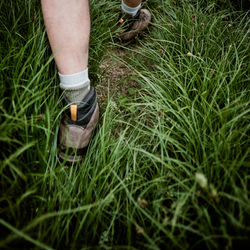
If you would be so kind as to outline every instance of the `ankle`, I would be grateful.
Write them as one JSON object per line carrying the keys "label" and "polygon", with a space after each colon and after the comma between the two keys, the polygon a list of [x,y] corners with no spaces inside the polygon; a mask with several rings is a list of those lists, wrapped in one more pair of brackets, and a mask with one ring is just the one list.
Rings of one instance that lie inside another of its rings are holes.
{"label": "ankle", "polygon": [[140,0],[123,0],[124,3],[128,6],[134,8],[132,7],[136,7],[140,5],[142,1]]}
{"label": "ankle", "polygon": [[122,0],[122,3],[121,8],[123,12],[130,15],[134,17],[137,14],[141,7],[141,1],[130,1]]}
{"label": "ankle", "polygon": [[88,68],[84,70],[84,71],[73,74],[68,75],[64,75],[59,73],[60,83],[60,88],[63,90],[66,97],[70,102],[74,103],[78,103],[82,102],[84,98],[88,95],[90,88],[90,81],[88,77]]}

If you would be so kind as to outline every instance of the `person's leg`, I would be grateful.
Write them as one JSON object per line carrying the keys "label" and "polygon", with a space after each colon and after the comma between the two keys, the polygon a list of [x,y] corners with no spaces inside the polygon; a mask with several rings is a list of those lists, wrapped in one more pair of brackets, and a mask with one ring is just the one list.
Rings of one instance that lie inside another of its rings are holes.
{"label": "person's leg", "polygon": [[130,7],[136,7],[141,4],[142,0],[123,0],[124,3]]}
{"label": "person's leg", "polygon": [[146,29],[149,24],[151,20],[151,15],[149,11],[145,9],[141,9],[141,0],[122,0],[121,7],[122,13],[126,15],[120,18],[120,24],[125,26],[126,31],[121,34],[120,38],[125,41],[130,40],[137,36],[138,33]]}
{"label": "person's leg", "polygon": [[143,1],[139,0],[122,0],[122,10],[127,13],[133,16],[135,16],[137,12],[140,8],[141,6],[141,2]]}
{"label": "person's leg", "polygon": [[88,62],[88,57],[90,29],[89,4],[89,0],[41,0],[44,19],[48,36],[58,69],[61,74],[73,74],[82,71],[87,68]]}
{"label": "person's leg", "polygon": [[90,25],[89,4],[89,0],[41,0],[44,19],[45,24],[50,44],[59,73],[61,83],[60,85],[63,90],[70,101],[75,102],[79,102],[88,94],[90,86],[89,85],[88,72],[87,68],[88,64],[89,38],[90,34]]}
{"label": "person's leg", "polygon": [[59,73],[60,81],[60,87],[64,90],[63,107],[69,107],[64,111],[60,126],[58,142],[59,150],[59,157],[70,162],[76,162],[82,159],[82,157],[86,150],[92,133],[96,126],[99,116],[99,106],[97,102],[97,96],[94,88],[90,86],[90,82],[88,76],[88,57],[90,29],[89,0],[41,0],[44,19],[50,44]]}

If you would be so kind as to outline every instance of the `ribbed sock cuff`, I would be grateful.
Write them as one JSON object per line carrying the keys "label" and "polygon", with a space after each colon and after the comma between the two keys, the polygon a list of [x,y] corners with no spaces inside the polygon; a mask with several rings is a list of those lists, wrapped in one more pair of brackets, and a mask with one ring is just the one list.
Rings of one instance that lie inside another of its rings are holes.
{"label": "ribbed sock cuff", "polygon": [[123,11],[128,14],[134,16],[137,14],[138,10],[140,10],[141,6],[141,4],[140,4],[136,7],[130,7],[124,3],[124,1],[122,0],[121,8],[122,10]]}
{"label": "ribbed sock cuff", "polygon": [[88,69],[87,67],[84,71],[73,74],[65,75],[58,73],[59,74],[60,82],[60,87],[63,89],[77,89],[89,84],[90,86],[90,81],[88,77]]}
{"label": "ribbed sock cuff", "polygon": [[64,90],[65,90],[65,95],[71,102],[76,103],[82,102],[89,92],[90,90],[90,81],[88,77],[88,68],[84,70],[84,71],[73,74],[68,75],[64,75],[59,73],[60,83],[60,88]]}

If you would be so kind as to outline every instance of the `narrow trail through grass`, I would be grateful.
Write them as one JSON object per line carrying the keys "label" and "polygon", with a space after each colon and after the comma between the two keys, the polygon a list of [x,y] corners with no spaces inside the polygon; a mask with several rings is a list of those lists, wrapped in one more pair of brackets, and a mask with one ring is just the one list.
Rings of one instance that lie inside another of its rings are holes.
{"label": "narrow trail through grass", "polygon": [[249,12],[243,8],[245,1],[239,4],[229,1],[222,6],[222,1],[176,1],[158,0],[144,1],[144,6],[150,10],[153,16],[151,25],[147,32],[137,38],[134,43],[124,46],[118,42],[119,30],[115,22],[119,13],[119,1],[90,0],[92,25],[90,48],[90,77],[97,90],[102,110],[100,123],[84,160],[76,166],[67,166],[57,160],[57,134],[62,112],[56,67],[48,44],[40,8],[40,1],[16,1],[0,2],[0,87],[0,140],[1,144],[0,187],[1,191],[0,206],[0,248],[7,249],[212,249],[244,249],[249,243],[250,223],[250,192],[249,132],[250,127],[249,68]]}

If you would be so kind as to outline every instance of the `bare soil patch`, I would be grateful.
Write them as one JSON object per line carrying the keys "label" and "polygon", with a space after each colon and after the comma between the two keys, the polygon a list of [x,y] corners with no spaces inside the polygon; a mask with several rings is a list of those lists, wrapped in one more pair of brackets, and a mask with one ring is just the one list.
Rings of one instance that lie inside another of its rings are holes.
{"label": "bare soil patch", "polygon": [[[100,64],[101,84],[95,87],[97,91],[100,104],[104,104],[107,102],[108,94],[111,99],[116,100],[125,96],[131,97],[131,93],[136,92],[133,90],[139,89],[139,85],[135,81],[131,79],[134,74],[134,72],[122,61],[126,61],[126,56],[127,58],[129,52],[122,50],[117,49],[109,50],[103,58]],[[122,60],[117,59],[121,58]]]}

